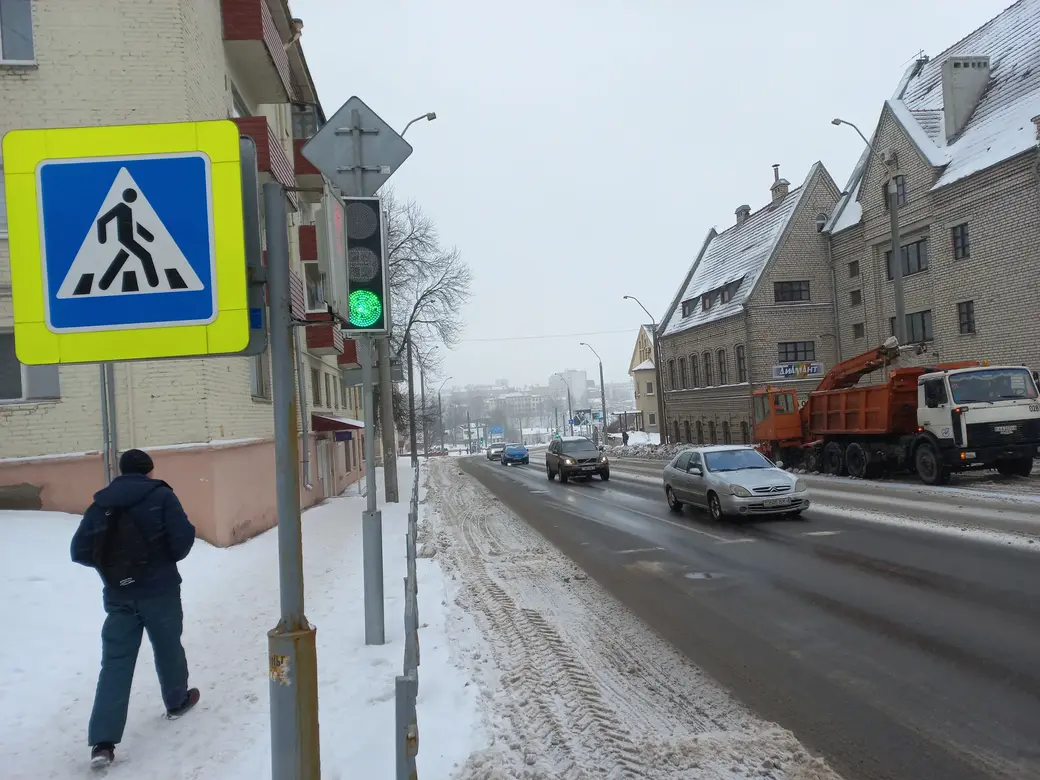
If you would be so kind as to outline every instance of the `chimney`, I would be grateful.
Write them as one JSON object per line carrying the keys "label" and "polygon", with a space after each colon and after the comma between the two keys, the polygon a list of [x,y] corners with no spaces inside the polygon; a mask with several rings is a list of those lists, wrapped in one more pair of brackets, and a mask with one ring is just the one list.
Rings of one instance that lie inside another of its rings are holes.
{"label": "chimney", "polygon": [[789,192],[790,183],[786,179],[780,178],[779,169],[779,164],[773,164],[774,176],[774,182],[770,189],[772,196],[772,203],[774,204],[786,197]]}
{"label": "chimney", "polygon": [[942,81],[944,124],[946,139],[949,142],[959,135],[969,121],[988,85],[991,71],[990,58],[986,56],[955,56],[943,61],[941,75]]}
{"label": "chimney", "polygon": [[741,205],[735,210],[736,220],[736,224],[740,225],[748,219],[750,215],[750,205]]}

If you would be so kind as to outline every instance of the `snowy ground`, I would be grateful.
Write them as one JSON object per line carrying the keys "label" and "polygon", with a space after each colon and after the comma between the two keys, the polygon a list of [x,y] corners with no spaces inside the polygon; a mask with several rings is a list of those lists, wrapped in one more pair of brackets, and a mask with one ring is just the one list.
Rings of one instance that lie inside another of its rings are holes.
{"label": "snowy ground", "polygon": [[758,719],[660,638],[457,467],[457,463],[441,460],[430,463],[430,505],[420,532],[423,553],[440,562],[445,574],[445,598],[458,608],[449,612],[449,628],[460,665],[475,669],[489,743],[468,759],[457,780],[584,780],[640,777],[649,780],[734,780],[752,777],[779,780],[832,780],[837,777],[820,760],[810,757],[790,733]]}
{"label": "snowy ground", "polygon": [[[165,721],[147,640],[139,658],[126,733],[107,776],[113,780],[259,780],[271,777],[266,633],[278,619],[276,530],[234,548],[216,549],[200,541],[182,565],[185,641],[193,683],[202,689],[202,701],[191,714],[175,722]],[[69,543],[79,518],[57,512],[0,512],[0,621],[16,632],[0,649],[0,748],[4,780],[60,780],[90,777],[86,731],[100,657],[101,587],[96,573],[69,562]],[[323,779],[393,778],[394,678],[402,666],[404,548],[407,502],[383,507],[387,645],[367,648],[363,631],[360,522],[364,499],[354,496],[332,500],[304,514],[304,553],[308,617],[317,627]],[[418,561],[421,659],[418,716],[420,732],[419,774],[425,780],[448,778],[487,738],[469,671],[459,668],[453,646],[466,640],[466,618],[446,611],[456,584],[445,579],[435,559]],[[406,460],[399,475],[403,490],[412,483]]]}

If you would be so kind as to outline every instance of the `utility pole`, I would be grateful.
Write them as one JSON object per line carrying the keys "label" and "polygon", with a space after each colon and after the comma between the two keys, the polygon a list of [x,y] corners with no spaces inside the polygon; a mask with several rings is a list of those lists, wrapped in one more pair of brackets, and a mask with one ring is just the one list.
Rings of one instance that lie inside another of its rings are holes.
{"label": "utility pole", "polygon": [[442,394],[439,390],[438,393],[438,418],[440,433],[440,440],[441,450],[445,450],[444,424],[443,417]]}
{"label": "utility pole", "polygon": [[421,401],[422,411],[421,415],[424,455],[428,460],[429,454],[428,429],[425,396],[424,368],[420,360],[419,373],[420,371],[420,381]]}
{"label": "utility pole", "polygon": [[473,454],[472,433],[472,429],[469,409],[467,409],[466,417],[467,423],[468,452],[469,454]]}
{"label": "utility pole", "polygon": [[570,383],[565,383],[567,387],[568,422],[571,437],[574,436],[573,415],[571,390],[569,384]]}
{"label": "utility pole", "polygon": [[894,164],[890,170],[890,179],[888,187],[890,218],[891,242],[891,268],[894,286],[895,320],[894,335],[901,346],[907,343],[905,303],[903,279],[903,267],[900,240],[898,189]]}
{"label": "utility pole", "polygon": [[390,503],[399,503],[399,494],[398,477],[396,461],[397,435],[393,409],[393,389],[391,377],[390,352],[390,342],[389,337],[375,339],[378,355],[378,395],[380,402],[380,418],[382,422],[381,430],[384,472],[384,486],[385,502]]}
{"label": "utility pole", "polygon": [[413,349],[410,335],[407,342],[408,395],[409,393],[409,432],[411,459],[411,464],[413,468],[418,467],[418,458],[416,428],[415,409],[414,377],[413,364]]}

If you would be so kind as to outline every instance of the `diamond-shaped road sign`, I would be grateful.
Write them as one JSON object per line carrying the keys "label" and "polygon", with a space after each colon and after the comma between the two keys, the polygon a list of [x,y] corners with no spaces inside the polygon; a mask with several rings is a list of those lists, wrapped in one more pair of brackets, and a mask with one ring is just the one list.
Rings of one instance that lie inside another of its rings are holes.
{"label": "diamond-shaped road sign", "polygon": [[302,154],[337,187],[345,197],[371,197],[382,186],[413,151],[412,147],[358,97],[352,96],[343,105],[302,148]]}

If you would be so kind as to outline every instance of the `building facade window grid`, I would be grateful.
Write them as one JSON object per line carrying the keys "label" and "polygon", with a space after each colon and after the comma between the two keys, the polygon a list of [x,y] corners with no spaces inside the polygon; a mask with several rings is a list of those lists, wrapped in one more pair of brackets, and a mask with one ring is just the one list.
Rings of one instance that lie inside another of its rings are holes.
{"label": "building facade window grid", "polygon": [[729,384],[728,377],[728,364],[726,352],[723,348],[717,351],[718,372],[719,384],[721,385],[725,385]]}
{"label": "building facade window grid", "polygon": [[735,350],[738,378],[738,383],[744,383],[748,381],[746,357],[745,347],[742,345],[736,345]]}
{"label": "building facade window grid", "polygon": [[35,56],[32,23],[32,13],[31,0],[0,0],[0,62],[35,62]]}
{"label": "building facade window grid", "polygon": [[688,387],[687,378],[687,363],[685,357],[681,357],[679,360],[679,376],[680,386],[684,389]]}
{"label": "building facade window grid", "polygon": [[779,281],[774,283],[774,299],[776,303],[782,303],[805,302],[810,301],[810,282],[807,280],[800,280],[796,281]]}
{"label": "building facade window grid", "polygon": [[974,334],[976,330],[974,307],[974,302],[969,300],[957,303],[959,330],[960,334]]}
{"label": "building facade window grid", "polygon": [[816,359],[815,352],[815,341],[797,341],[795,342],[782,342],[778,344],[778,363],[806,362],[813,361]]}
{"label": "building facade window grid", "polygon": [[668,369],[669,383],[672,389],[676,389],[678,388],[676,376],[676,370],[675,359],[668,360]]}
{"label": "building facade window grid", "polygon": [[860,274],[860,265],[858,260],[849,262],[848,267],[849,277],[852,278],[858,277]]}
{"label": "building facade window grid", "polygon": [[865,323],[854,323],[853,326],[853,339],[861,339],[865,338]]}
{"label": "building facade window grid", "polygon": [[702,354],[702,362],[704,378],[704,386],[709,387],[713,385],[712,353],[707,351]]}
{"label": "building facade window grid", "polygon": [[849,294],[850,298],[850,306],[858,306],[862,304],[862,289],[854,289],[856,290],[851,290]]}
{"label": "building facade window grid", "polygon": [[[929,266],[928,247],[928,241],[927,237],[905,245],[901,246],[902,272],[903,277],[910,276],[928,270]],[[886,274],[889,281],[893,281],[893,272],[891,250],[885,251]]]}
{"label": "building facade window grid", "polygon": [[965,259],[970,257],[970,237],[968,223],[963,223],[953,227],[951,231],[952,235],[953,252],[955,260]]}
{"label": "building facade window grid", "polygon": [[[906,314],[907,344],[931,342],[934,338],[931,309]],[[895,317],[891,317],[889,321],[890,335],[895,335]]]}
{"label": "building facade window grid", "polygon": [[697,355],[691,354],[689,357],[689,362],[691,383],[691,387],[695,388],[700,387],[699,368]]}

